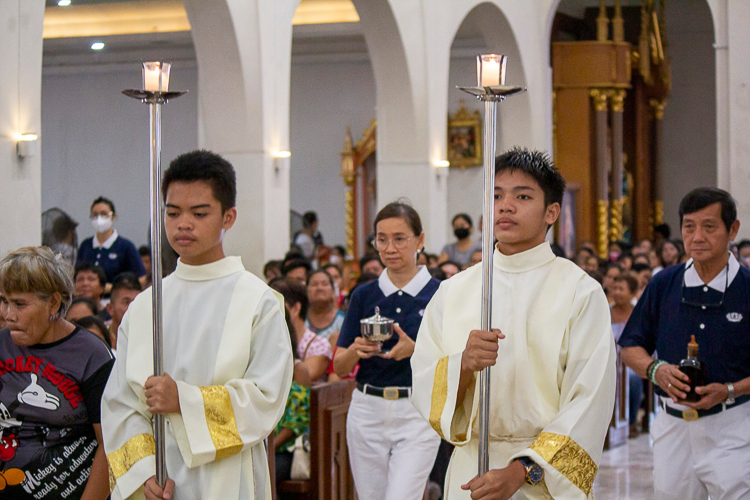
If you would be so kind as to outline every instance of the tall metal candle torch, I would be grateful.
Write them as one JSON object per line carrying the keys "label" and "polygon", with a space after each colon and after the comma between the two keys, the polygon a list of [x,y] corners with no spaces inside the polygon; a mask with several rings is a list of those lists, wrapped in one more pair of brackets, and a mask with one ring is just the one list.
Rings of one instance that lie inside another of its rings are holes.
{"label": "tall metal candle torch", "polygon": [[[171,64],[160,62],[144,62],[143,67],[143,90],[129,89],[122,92],[127,96],[148,104],[149,111],[150,149],[150,213],[151,229],[150,234],[152,274],[153,354],[154,376],[164,375],[162,332],[163,327],[162,310],[162,262],[161,258],[163,223],[163,205],[160,193],[161,169],[161,109],[163,104],[186,93],[186,91],[168,91]],[[160,487],[164,487],[167,477],[165,458],[165,421],[163,415],[154,415],[153,419],[154,441],[155,439],[156,482]]]}
{"label": "tall metal candle torch", "polygon": [[[505,86],[507,56],[493,54],[477,55],[477,87],[457,87],[461,90],[475,96],[485,104],[484,123],[484,189],[482,239],[482,283],[481,330],[487,331],[491,329],[492,304],[494,221],[494,169],[496,150],[497,118],[497,105],[509,96],[527,90],[523,87]],[[489,470],[490,367],[486,367],[479,375],[479,441],[478,472],[481,477]]]}

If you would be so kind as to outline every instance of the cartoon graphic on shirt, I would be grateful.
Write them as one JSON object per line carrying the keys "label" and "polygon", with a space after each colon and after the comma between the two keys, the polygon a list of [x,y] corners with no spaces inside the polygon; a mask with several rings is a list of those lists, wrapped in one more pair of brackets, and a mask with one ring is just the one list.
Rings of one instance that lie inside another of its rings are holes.
{"label": "cartoon graphic on shirt", "polygon": [[59,398],[46,392],[41,386],[37,384],[37,375],[31,372],[31,384],[18,394],[18,400],[22,403],[32,406],[50,410],[57,410],[60,406],[60,402]]}
{"label": "cartoon graphic on shirt", "polygon": [[19,444],[16,438],[15,434],[11,433],[7,435],[3,434],[0,438],[0,461],[5,462],[11,460],[15,455]]}
{"label": "cartoon graphic on shirt", "polygon": [[[12,418],[10,413],[6,406],[0,401],[0,429],[20,426],[21,422],[14,418]],[[0,384],[0,388],[3,386]]]}
{"label": "cartoon graphic on shirt", "polygon": [[26,478],[25,473],[19,469],[16,468],[12,468],[4,471],[0,471],[0,491],[4,490],[8,486],[15,486],[21,484]]}

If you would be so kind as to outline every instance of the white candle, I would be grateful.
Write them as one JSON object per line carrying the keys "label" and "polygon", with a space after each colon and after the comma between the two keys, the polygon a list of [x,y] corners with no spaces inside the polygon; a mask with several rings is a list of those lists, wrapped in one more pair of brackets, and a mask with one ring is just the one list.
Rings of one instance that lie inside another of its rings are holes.
{"label": "white candle", "polygon": [[171,65],[169,63],[151,62],[143,63],[143,78],[144,90],[154,92],[168,92],[170,69]]}
{"label": "white candle", "polygon": [[493,58],[486,60],[483,57],[482,66],[482,77],[481,86],[498,86],[500,83],[500,64],[497,59]]}
{"label": "white candle", "polygon": [[505,66],[506,56],[494,54],[477,55],[478,86],[484,87],[491,86],[505,85]]}

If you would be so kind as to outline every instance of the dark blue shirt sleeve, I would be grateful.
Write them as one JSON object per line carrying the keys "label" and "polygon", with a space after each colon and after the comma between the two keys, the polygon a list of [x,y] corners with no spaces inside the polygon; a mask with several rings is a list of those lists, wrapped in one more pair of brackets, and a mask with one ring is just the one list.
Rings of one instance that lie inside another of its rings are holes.
{"label": "dark blue shirt sleeve", "polygon": [[638,346],[644,348],[650,356],[655,351],[658,325],[657,317],[658,315],[656,282],[652,282],[646,288],[633,310],[618,342],[621,347],[631,347]]}
{"label": "dark blue shirt sleeve", "polygon": [[360,336],[361,327],[360,324],[362,305],[363,293],[363,287],[359,287],[354,293],[351,298],[345,316],[344,322],[341,328],[337,343],[337,347],[349,348],[357,337]]}
{"label": "dark blue shirt sleeve", "polygon": [[125,266],[127,270],[134,273],[139,278],[147,275],[141,258],[134,244],[128,240],[126,240],[125,251]]}

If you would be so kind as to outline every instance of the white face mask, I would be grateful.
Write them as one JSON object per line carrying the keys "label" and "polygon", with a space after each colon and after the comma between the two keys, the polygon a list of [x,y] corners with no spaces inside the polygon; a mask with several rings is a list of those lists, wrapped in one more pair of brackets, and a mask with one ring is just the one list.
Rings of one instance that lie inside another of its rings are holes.
{"label": "white face mask", "polygon": [[111,218],[102,216],[98,216],[92,219],[91,218],[92,225],[97,233],[103,233],[112,228],[113,222]]}

